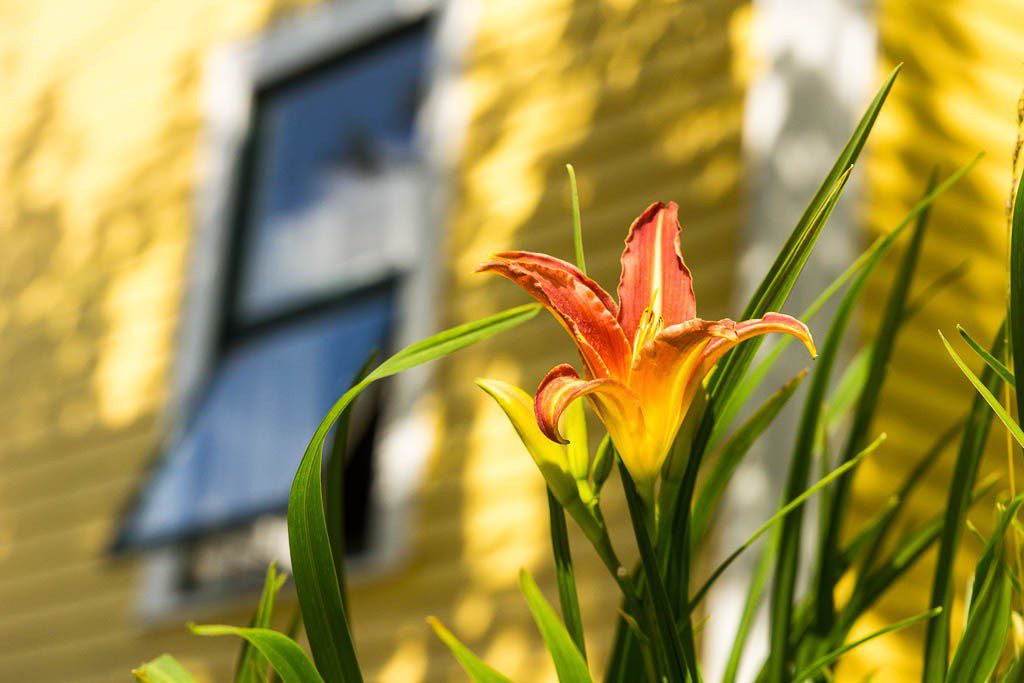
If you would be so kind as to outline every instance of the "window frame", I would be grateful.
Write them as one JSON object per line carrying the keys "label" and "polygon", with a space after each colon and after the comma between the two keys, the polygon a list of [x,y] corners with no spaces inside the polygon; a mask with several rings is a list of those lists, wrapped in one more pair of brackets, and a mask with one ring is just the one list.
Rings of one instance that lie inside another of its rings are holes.
{"label": "window frame", "polygon": [[[206,63],[202,86],[202,132],[187,285],[179,325],[178,350],[165,422],[171,435],[187,421],[189,404],[200,395],[223,355],[227,310],[240,257],[236,252],[243,230],[237,197],[245,180],[258,92],[265,88],[302,75],[418,23],[428,22],[428,58],[423,95],[413,128],[424,172],[423,219],[410,229],[417,257],[399,279],[392,344],[398,349],[436,329],[441,247],[452,173],[469,111],[456,86],[475,22],[470,0],[349,0],[322,4],[276,22],[254,36],[213,50]],[[414,499],[437,434],[418,399],[426,387],[430,367],[421,367],[391,379],[373,454],[375,473],[369,498],[367,548],[349,561],[350,580],[355,584],[383,579],[401,565],[409,547]],[[181,579],[186,571],[187,551],[173,546],[153,551],[145,558],[137,614],[147,621],[160,622],[178,617],[183,609],[199,606],[226,606],[246,596],[181,590]]]}

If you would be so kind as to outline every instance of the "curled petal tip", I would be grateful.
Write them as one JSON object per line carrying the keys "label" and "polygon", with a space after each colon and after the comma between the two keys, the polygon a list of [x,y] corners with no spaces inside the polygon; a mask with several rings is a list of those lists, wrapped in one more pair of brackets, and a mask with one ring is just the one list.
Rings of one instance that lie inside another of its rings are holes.
{"label": "curled petal tip", "polygon": [[818,354],[816,347],[812,338],[808,334],[807,338],[802,340],[810,355],[812,360],[814,360],[817,358]]}
{"label": "curled petal tip", "polygon": [[539,421],[538,424],[543,435],[553,442],[562,445],[567,445],[571,442],[559,433],[557,422],[553,423],[547,420]]}
{"label": "curled petal tip", "polygon": [[488,257],[474,268],[473,273],[479,273],[486,272],[492,269],[495,265],[501,261],[499,254],[490,254]]}

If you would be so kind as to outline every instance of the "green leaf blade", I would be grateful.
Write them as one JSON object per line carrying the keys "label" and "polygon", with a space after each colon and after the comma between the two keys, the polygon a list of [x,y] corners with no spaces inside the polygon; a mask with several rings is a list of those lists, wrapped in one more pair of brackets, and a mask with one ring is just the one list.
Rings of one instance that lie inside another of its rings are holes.
{"label": "green leaf blade", "polygon": [[[920,213],[891,288],[880,327],[872,343],[865,382],[857,398],[852,423],[839,462],[849,461],[866,443],[877,410],[897,336],[902,326],[911,286],[918,264],[930,212],[926,210]],[[815,629],[822,637],[830,631],[835,618],[834,589],[840,577],[839,562],[840,532],[848,505],[852,476],[843,478],[836,484],[833,501],[824,507],[817,564]],[[924,193],[925,198],[935,191],[936,174],[933,170]]]}
{"label": "green leaf blade", "polygon": [[[1016,423],[985,383],[975,375],[940,331],[940,337],[945,348],[957,366],[1007,429],[1019,445],[1024,447],[1024,432]],[[993,368],[989,368],[998,377],[999,373]]]}
{"label": "green leaf blade", "polygon": [[901,630],[920,622],[935,617],[941,612],[941,608],[935,608],[928,611],[894,623],[880,629],[824,655],[807,666],[794,677],[794,683],[799,683],[809,679],[821,672],[827,667],[835,663],[840,657],[864,644],[889,633]]}
{"label": "green leaf blade", "polygon": [[501,311],[491,316],[446,330],[408,346],[385,361],[338,399],[321,422],[308,445],[293,481],[288,504],[288,531],[293,573],[306,632],[317,667],[328,683],[359,683],[362,679],[331,547],[322,489],[322,460],[325,441],[332,427],[364,389],[376,381],[447,355],[532,319],[541,308],[537,303]]}
{"label": "green leaf blade", "polygon": [[[1009,347],[1012,351],[1012,361],[1014,376],[1021,379],[1015,381],[1014,385],[1018,399],[1024,396],[1024,173],[1018,181],[1011,217],[1009,257],[1009,298],[1007,316],[1007,322],[1009,334]],[[1024,400],[1018,400],[1017,405],[1017,422],[1024,425]]]}
{"label": "green leaf blade", "polygon": [[772,423],[799,387],[806,376],[806,371],[801,371],[768,398],[737,430],[723,445],[698,493],[694,507],[692,523],[692,538],[694,543],[700,543],[705,537],[726,487],[742,460],[759,437]]}
{"label": "green leaf blade", "polygon": [[[275,599],[286,578],[283,574],[278,574],[275,563],[271,563],[267,572],[261,597],[250,624],[252,628],[270,629]],[[265,680],[266,660],[258,650],[254,648],[248,640],[243,639],[236,667],[234,679],[236,683],[261,683]]]}
{"label": "green leaf blade", "polygon": [[245,639],[258,650],[270,663],[284,683],[324,683],[313,663],[299,645],[285,635],[268,629],[258,628],[242,628],[224,625],[190,625],[190,629],[197,635],[206,636],[237,636]]}
{"label": "green leaf blade", "polygon": [[568,632],[527,571],[522,569],[519,577],[521,589],[547,648],[553,660],[560,683],[593,683],[585,660]]}
{"label": "green leaf blade", "polygon": [[141,683],[196,683],[196,679],[172,656],[168,654],[164,654],[132,670],[133,675]]}
{"label": "green leaf blade", "polygon": [[962,338],[966,341],[973,351],[1009,385],[1015,388],[1015,378],[1012,372],[1000,361],[993,356],[976,341],[962,326],[958,324],[956,329]]}
{"label": "green leaf blade", "polygon": [[427,621],[436,634],[449,649],[474,683],[512,683],[512,681],[489,666],[471,651],[448,630],[440,621],[433,617],[429,617]]}
{"label": "green leaf blade", "polygon": [[[953,580],[955,560],[974,486],[994,415],[981,394],[974,396],[966,421],[946,503],[939,545],[939,553],[935,566],[930,602],[932,607],[942,607],[943,611],[934,619],[929,621],[924,646],[924,666],[923,683],[944,683],[948,664],[950,629],[950,610],[953,599]],[[995,372],[986,366],[980,381],[990,394],[997,389],[1001,380]],[[997,358],[1004,347],[1004,327],[1000,326],[989,350]]]}
{"label": "green leaf blade", "polygon": [[565,625],[581,655],[586,659],[585,640],[581,616],[565,516],[565,512],[549,488],[547,492],[552,548],[556,572],[556,581],[558,585],[560,606]]}

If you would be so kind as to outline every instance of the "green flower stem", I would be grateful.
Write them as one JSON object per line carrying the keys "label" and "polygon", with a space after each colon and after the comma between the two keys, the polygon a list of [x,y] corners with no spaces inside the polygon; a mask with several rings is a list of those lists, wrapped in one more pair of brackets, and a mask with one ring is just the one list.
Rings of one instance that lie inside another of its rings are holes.
{"label": "green flower stem", "polygon": [[648,599],[642,602],[655,626],[651,634],[653,642],[664,657],[668,681],[675,683],[685,683],[688,671],[690,679],[696,683],[700,680],[695,661],[690,657],[685,657],[678,635],[667,592],[658,568],[658,563],[648,531],[648,521],[645,517],[643,503],[630,475],[619,460],[620,473],[648,587]]}
{"label": "green flower stem", "polygon": [[586,649],[582,622],[567,530],[564,510],[548,488],[547,493],[553,553],[562,615],[566,628],[582,655],[586,660]]}

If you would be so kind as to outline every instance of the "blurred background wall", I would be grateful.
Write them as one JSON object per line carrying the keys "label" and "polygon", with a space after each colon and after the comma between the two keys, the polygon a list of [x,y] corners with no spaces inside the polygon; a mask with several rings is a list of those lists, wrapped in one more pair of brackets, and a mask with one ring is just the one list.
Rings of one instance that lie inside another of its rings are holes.
{"label": "blurred background wall", "polygon": [[[167,650],[210,680],[227,680],[237,652],[233,643],[187,635],[186,620],[247,622],[255,596],[254,567],[269,558],[287,559],[274,526],[282,508],[268,505],[210,528],[194,525],[170,546],[156,538],[112,553],[115,542],[141,526],[138,500],[170,476],[194,425],[182,415],[209,405],[179,391],[190,306],[223,304],[198,288],[194,263],[217,244],[202,237],[196,205],[225,159],[210,159],[208,93],[220,91],[210,60],[221,50],[260,41],[324,9],[313,2],[146,2],[36,0],[0,3],[0,179],[0,668],[0,679],[15,681],[125,681],[129,667]],[[744,1],[522,0],[518,2],[384,3],[413,24],[426,16],[432,41],[445,43],[427,67],[434,102],[425,148],[430,230],[438,250],[413,254],[431,270],[427,297],[398,293],[392,342],[409,333],[410,304],[430,309],[430,327],[457,323],[524,301],[517,288],[470,272],[492,251],[517,247],[571,258],[566,161],[578,169],[589,269],[608,288],[614,287],[622,238],[631,219],[654,199],[680,202],[684,247],[704,317],[737,315],[743,250],[766,217],[749,211],[743,138],[747,85],[759,62],[749,48],[759,12]],[[504,418],[471,383],[475,376],[494,376],[533,389],[546,370],[572,353],[556,324],[542,318],[437,365],[413,405],[366,418],[366,463],[387,450],[387,465],[353,479],[364,486],[362,553],[354,551],[352,611],[359,651],[372,680],[462,680],[453,659],[428,631],[423,617],[436,614],[489,662],[516,680],[554,680],[516,585],[518,567],[526,566],[552,591],[545,497],[540,480]],[[868,151],[853,212],[857,245],[893,225],[916,199],[933,164],[949,173],[984,148],[988,157],[934,212],[922,282],[968,259],[962,284],[931,301],[900,342],[879,428],[890,432],[888,452],[865,466],[857,486],[864,511],[877,508],[926,436],[956,417],[970,396],[934,338],[959,321],[981,336],[992,333],[1001,305],[1004,214],[1024,46],[1024,11],[1013,1],[889,2],[872,10],[881,54],[875,80],[896,62],[907,62]],[[579,537],[573,539],[591,653],[602,652],[610,639],[615,589]],[[206,368],[212,396],[230,383],[230,366],[260,355],[264,327],[239,323],[221,312]],[[841,671],[850,681],[879,668],[888,680],[913,680],[919,654],[915,631],[864,647]],[[859,627],[867,631],[922,609],[930,572],[924,564],[901,591]],[[286,123],[288,78],[307,83],[307,70],[279,71],[254,100],[267,105],[269,126]],[[372,151],[350,144],[339,167],[378,170],[397,134],[389,128]],[[257,466],[240,456],[225,470],[203,470],[221,501]],[[370,27],[361,41],[329,58],[357,70],[375,42],[394,47]],[[866,333],[878,323],[886,278],[882,275],[861,319]],[[941,466],[913,514],[924,518],[949,477]],[[275,178],[269,151],[254,170],[250,195]],[[402,430],[411,415],[419,430],[404,467]],[[607,507],[616,535],[625,531],[622,502],[613,497]],[[389,480],[410,501],[389,508]],[[287,590],[278,617],[283,626],[295,602]],[[253,560],[235,567],[218,548]],[[344,296],[330,310],[349,311]]]}

